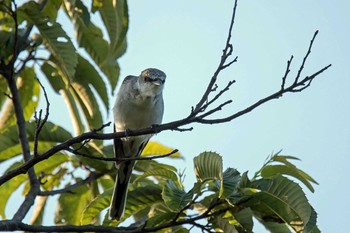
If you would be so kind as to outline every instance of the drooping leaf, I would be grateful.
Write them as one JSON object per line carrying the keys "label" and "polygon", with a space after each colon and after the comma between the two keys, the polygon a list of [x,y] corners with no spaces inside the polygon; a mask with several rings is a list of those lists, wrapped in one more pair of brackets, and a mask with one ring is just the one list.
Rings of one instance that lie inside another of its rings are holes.
{"label": "drooping leaf", "polygon": [[304,231],[303,229],[303,233],[319,233],[321,232],[317,226],[316,224],[317,222],[317,214],[313,207],[311,207],[311,215],[309,221],[306,225]]}
{"label": "drooping leaf", "polygon": [[154,160],[146,160],[148,161],[143,160],[139,160],[136,164],[134,168],[134,170],[144,172],[152,170],[163,169],[171,170],[175,172],[178,170],[173,166],[166,164],[160,163]]}
{"label": "drooping leaf", "polygon": [[241,178],[240,174],[237,170],[232,168],[229,168],[225,170],[223,174],[223,186],[218,188],[221,189],[222,189],[220,198],[222,198],[224,199],[228,197],[236,190]]}
{"label": "drooping leaf", "polygon": [[313,180],[311,177],[299,169],[295,167],[288,166],[282,165],[266,165],[261,171],[261,175],[263,178],[267,178],[278,174],[282,174],[291,176],[297,179],[303,183],[311,192],[314,192],[314,189],[311,184],[309,179],[307,178],[309,177]]}
{"label": "drooping leaf", "polygon": [[55,21],[57,17],[58,11],[62,3],[62,0],[49,0],[51,1],[47,1],[47,2],[44,6],[44,7],[41,12],[44,13],[42,14],[49,17],[51,22]]}
{"label": "drooping leaf", "polygon": [[168,180],[165,184],[162,193],[162,197],[164,201],[167,206],[171,211],[178,212],[180,211],[192,200],[193,194],[192,192],[186,192],[182,189],[181,189],[176,185],[174,181],[170,180]]}
{"label": "drooping leaf", "polygon": [[[149,142],[148,142],[142,153],[142,156],[161,155],[164,155],[172,152],[174,149],[164,145],[158,142],[151,141]],[[182,158],[181,154],[178,152],[172,154],[168,157],[173,158]]]}
{"label": "drooping leaf", "polygon": [[86,185],[82,185],[74,190],[74,193],[63,193],[59,198],[58,202],[59,204],[57,213],[54,221],[58,224],[66,224],[79,225],[81,221],[81,217],[86,207],[90,201],[92,196],[92,190]]}
{"label": "drooping leaf", "polygon": [[288,224],[282,223],[273,222],[267,221],[260,221],[264,226],[265,228],[271,232],[286,233],[293,233],[289,227]]}
{"label": "drooping leaf", "polygon": [[[18,86],[20,100],[25,120],[28,121],[33,115],[35,108],[37,107],[40,94],[40,87],[38,83],[35,79],[36,76],[33,68],[26,67],[20,74],[17,80],[17,88]],[[2,108],[0,119],[0,131],[5,128],[15,124],[16,122],[16,118],[14,112],[13,104],[12,100],[8,98],[3,109]]]}
{"label": "drooping leaf", "polygon": [[244,209],[237,212],[232,213],[234,217],[237,222],[234,222],[235,225],[239,232],[245,232],[250,233],[252,232],[254,223],[253,222],[253,213],[251,209],[249,208],[244,208]]}
{"label": "drooping leaf", "polygon": [[80,55],[78,55],[78,62],[74,79],[74,82],[76,82],[82,85],[87,89],[88,87],[90,90],[90,85],[93,87],[96,92],[103,102],[106,109],[108,109],[109,105],[109,101],[107,92],[107,88],[105,83],[102,78],[92,65],[84,58]]}
{"label": "drooping leaf", "polygon": [[[17,190],[20,185],[27,179],[27,176],[23,174],[21,174],[11,179],[11,182],[7,182],[0,186],[0,191],[1,195],[0,202],[0,216],[3,218],[1,219],[6,219],[5,212],[5,208],[8,200],[15,190]],[[10,170],[14,169],[22,164],[21,162],[17,162],[10,166],[5,173]]]}
{"label": "drooping leaf", "polygon": [[115,59],[121,56],[125,52],[126,48],[126,35],[128,28],[128,10],[127,1],[123,0],[119,1],[112,0],[114,1],[101,1],[102,4],[99,4],[97,7],[103,21],[108,33],[110,41],[110,46],[113,52],[111,55],[112,59]]}
{"label": "drooping leaf", "polygon": [[103,38],[103,34],[101,30],[90,21],[88,25],[85,24],[83,16],[88,10],[80,0],[77,0],[74,2],[66,0],[64,2],[68,16],[71,18],[74,25],[76,35],[79,46],[85,49],[90,56],[95,62],[101,70],[107,77],[113,89],[114,89],[118,80],[120,70],[115,57],[110,55],[111,52],[115,52],[108,42]]}
{"label": "drooping leaf", "polygon": [[30,220],[30,224],[33,225],[42,225],[43,221],[44,211],[45,213],[44,209],[46,205],[48,197],[49,196],[38,196],[36,199],[36,200],[32,216]]}
{"label": "drooping leaf", "polygon": [[[50,122],[46,122],[39,135],[38,140],[38,153],[44,152],[59,142],[63,142],[71,138],[73,136],[69,132],[59,126],[55,125]],[[8,159],[18,155],[22,153],[20,143],[19,145],[17,127],[18,126],[14,125],[7,128],[1,132],[0,137],[0,162]],[[27,136],[30,143],[31,149],[33,149],[34,137],[36,127],[34,122],[26,123],[27,129]]]}
{"label": "drooping leaf", "polygon": [[226,213],[219,216],[215,216],[210,222],[211,222],[216,232],[235,233],[239,233],[235,226],[230,222],[234,221],[234,219],[232,215],[227,212]]}
{"label": "drooping leaf", "polygon": [[[1,195],[0,202],[0,214],[4,220],[5,218],[6,220],[5,212],[5,208],[8,200],[15,190],[17,190],[20,185],[25,182],[28,181],[27,175],[21,174],[11,179],[11,182],[7,182],[0,186],[0,191]],[[42,162],[34,166],[36,174],[39,175],[43,172],[53,169],[65,162],[68,161],[68,156],[61,153],[59,153]],[[21,165],[22,165],[22,162],[16,162],[11,166],[9,168],[6,172],[12,170]]]}
{"label": "drooping leaf", "polygon": [[75,82],[72,83],[72,88],[70,88],[71,93],[77,101],[79,105],[83,112],[83,114],[90,130],[99,128],[103,125],[102,114],[100,110],[99,111],[99,106],[95,97],[93,93],[90,88]]}
{"label": "drooping leaf", "polygon": [[179,181],[179,179],[177,175],[174,171],[168,169],[160,168],[159,169],[149,170],[143,173],[143,174],[139,176],[133,181],[136,182],[141,179],[151,176],[153,176],[157,178],[159,177],[164,180],[165,178],[165,180],[169,179],[173,181],[178,183]]}
{"label": "drooping leaf", "polygon": [[300,229],[308,223],[311,215],[311,207],[302,190],[298,184],[282,176],[278,175],[269,179],[263,179],[252,182],[251,187],[256,189],[257,191],[251,194],[251,199],[244,204],[250,207],[256,214],[261,215],[261,219],[269,219],[271,222],[274,218],[276,222],[283,221],[295,229]]}
{"label": "drooping leaf", "polygon": [[21,6],[19,9],[18,9],[29,22],[34,24],[38,29],[43,39],[44,44],[50,52],[53,57],[55,62],[60,69],[68,80],[67,82],[73,78],[75,72],[75,68],[77,63],[77,57],[75,49],[70,39],[66,34],[59,23],[50,21],[49,17],[45,16],[40,10],[38,4],[32,1],[31,1]]}

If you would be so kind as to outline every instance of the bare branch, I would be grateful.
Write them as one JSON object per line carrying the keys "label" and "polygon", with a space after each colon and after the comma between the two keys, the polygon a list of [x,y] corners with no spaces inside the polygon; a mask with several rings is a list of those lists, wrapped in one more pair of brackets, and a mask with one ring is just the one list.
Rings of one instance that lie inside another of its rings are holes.
{"label": "bare branch", "polygon": [[318,33],[318,29],[314,34],[312,39],[311,39],[309,47],[307,52],[303,59],[302,63],[300,67],[294,82],[295,84],[299,82],[298,81],[300,77],[301,73],[304,68],[304,66],[309,55],[310,55],[312,46],[313,46],[314,41]]}
{"label": "bare branch", "polygon": [[65,193],[69,192],[73,193],[72,189],[73,190],[81,186],[96,180],[104,175],[105,174],[99,173],[91,173],[87,178],[78,182],[74,184],[61,189],[49,191],[41,191],[37,194],[40,196],[50,196]]}
{"label": "bare branch", "polygon": [[38,154],[38,150],[37,152],[38,146],[38,138],[41,131],[46,122],[47,122],[49,115],[50,102],[49,102],[45,87],[42,84],[38,78],[36,78],[44,93],[44,95],[46,103],[46,112],[44,118],[41,123],[41,118],[42,110],[39,111],[39,116],[37,119],[36,113],[36,111],[34,116],[36,125],[36,130],[34,136],[34,156],[37,156]]}
{"label": "bare branch", "polygon": [[237,60],[237,58],[225,65],[227,58],[232,54],[233,48],[231,42],[230,44],[233,28],[234,22],[236,14],[237,4],[237,0],[235,0],[233,11],[227,37],[226,44],[218,66],[208,85],[206,90],[203,95],[201,99],[193,110],[191,115],[195,115],[202,111],[202,107],[203,105],[207,100],[209,95],[212,91],[213,87],[215,84],[220,71],[226,68],[230,65]]}

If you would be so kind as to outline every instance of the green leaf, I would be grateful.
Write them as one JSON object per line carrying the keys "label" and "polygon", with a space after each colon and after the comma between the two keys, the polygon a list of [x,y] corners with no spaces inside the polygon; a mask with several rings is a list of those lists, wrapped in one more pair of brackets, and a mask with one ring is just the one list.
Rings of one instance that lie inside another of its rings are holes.
{"label": "green leaf", "polygon": [[192,199],[193,195],[192,191],[187,193],[182,189],[181,189],[176,185],[174,181],[170,180],[168,180],[165,184],[162,193],[162,197],[165,203],[170,210],[174,212],[178,212],[182,210],[183,208],[189,204]]}
{"label": "green leaf", "polygon": [[87,205],[91,199],[92,190],[87,185],[83,185],[74,190],[74,193],[63,193],[59,198],[58,202],[59,204],[57,213],[55,219],[56,224],[66,224],[79,225],[81,221],[81,217]]}
{"label": "green leaf", "polygon": [[70,89],[71,93],[74,97],[74,99],[78,100],[80,107],[83,111],[83,114],[88,124],[90,130],[95,129],[100,127],[103,123],[102,115],[99,109],[99,105],[91,89],[87,86],[85,86],[75,82],[72,83],[72,88]]}
{"label": "green leaf", "polygon": [[[40,94],[40,87],[38,83],[35,79],[36,76],[33,68],[26,67],[20,74],[17,80],[17,85],[19,92],[20,100],[26,122],[33,116],[35,108],[37,107]],[[1,112],[0,121],[0,132],[4,128],[16,124],[16,118],[14,112],[13,103],[11,99],[7,99],[4,107]]]}
{"label": "green leaf", "polygon": [[282,221],[288,224],[296,230],[306,225],[309,221],[311,214],[311,207],[302,190],[298,184],[280,175],[278,175],[269,179],[263,179],[252,182],[251,187],[256,189],[255,193],[251,194],[251,199],[245,203],[245,206],[249,206],[254,212],[263,219],[268,219],[278,221]]}
{"label": "green leaf", "polygon": [[243,208],[245,209],[238,211],[240,212],[234,212],[232,213],[237,222],[238,223],[234,222],[234,224],[237,226],[235,227],[241,231],[238,232],[245,232],[250,233],[252,232],[254,223],[253,222],[253,213],[251,209],[249,208]]}
{"label": "green leaf", "polygon": [[89,85],[93,85],[92,86],[96,92],[103,102],[106,109],[108,109],[109,105],[109,101],[107,92],[107,88],[105,83],[102,78],[92,65],[84,58],[80,55],[78,55],[78,64],[76,69],[76,73],[74,78],[74,82],[76,82],[82,85],[87,89],[91,89]]}
{"label": "green leaf", "polygon": [[[7,182],[0,186],[0,191],[1,195],[0,202],[0,214],[4,220],[5,218],[6,220],[5,212],[5,208],[8,200],[15,190],[17,190],[20,185],[26,181],[28,181],[27,175],[21,174],[11,179],[11,182]],[[69,157],[68,156],[61,153],[59,153],[42,162],[34,166],[36,174],[39,175],[43,172],[49,171],[67,161],[68,161]],[[12,170],[21,165],[22,165],[22,162],[16,162],[11,166],[9,168],[5,173],[8,171]]]}
{"label": "green leaf", "polygon": [[43,14],[41,12],[37,3],[31,1],[19,7],[19,9],[29,22],[34,24],[38,29],[43,39],[44,44],[50,52],[54,59],[56,64],[68,79],[68,82],[74,77],[75,69],[77,62],[77,57],[75,49],[70,39],[66,34],[59,23],[55,22],[51,22],[49,18]]}
{"label": "green leaf", "polygon": [[201,182],[204,182],[208,180],[213,180],[217,179],[221,181],[222,183],[223,177],[223,172],[222,157],[218,154],[214,152],[204,152],[194,158],[194,168],[197,180]]}
{"label": "green leaf", "polygon": [[133,181],[135,182],[139,181],[137,180],[143,179],[150,176],[154,176],[155,177],[159,180],[159,178],[165,179],[169,179],[175,182],[179,183],[179,180],[177,174],[173,171],[168,169],[164,169],[160,168],[161,169],[149,170],[145,172],[141,175],[137,176],[137,178]]}
{"label": "green leaf", "polygon": [[[73,136],[69,132],[59,126],[55,125],[50,122],[46,122],[39,135],[38,140],[38,152],[41,153],[46,151],[59,142],[63,142],[71,138]],[[0,162],[1,162],[18,155],[22,153],[20,145],[18,139],[17,124],[7,128],[1,132],[0,137]],[[30,143],[31,150],[33,149],[34,137],[36,127],[34,122],[26,123],[27,131],[27,136]]]}
{"label": "green leaf", "polygon": [[110,46],[113,52],[112,57],[115,59],[122,55],[126,49],[126,35],[128,28],[128,8],[126,0],[119,1],[101,1],[102,4],[98,4],[98,10],[105,25],[109,36],[110,42]]}
{"label": "green leaf", "polygon": [[265,228],[271,232],[282,233],[293,233],[293,231],[291,231],[288,225],[284,223],[280,223],[264,221],[260,221],[265,227]]}
{"label": "green leaf", "polygon": [[297,179],[303,183],[311,192],[314,192],[314,189],[309,181],[309,177],[311,182],[313,182],[313,180],[309,175],[295,167],[288,166],[282,165],[266,165],[261,171],[261,175],[263,178],[267,178],[278,174],[282,174],[291,176]]}
{"label": "green leaf", "polygon": [[[11,179],[11,182],[7,182],[0,186],[0,191],[1,195],[0,202],[0,217],[1,215],[2,219],[6,219],[5,212],[5,208],[8,200],[15,190],[17,190],[20,185],[25,181],[27,180],[27,176],[23,174],[21,174]],[[22,164],[21,162],[16,162],[11,166],[8,168],[6,172],[14,169]]]}
{"label": "green leaf", "polygon": [[164,169],[171,170],[175,172],[178,170],[173,166],[157,162],[158,161],[150,160],[146,160],[148,161],[142,160],[138,160],[134,168],[135,171],[147,172],[147,171],[160,169]]}
{"label": "green leaf", "polygon": [[43,15],[47,16],[49,17],[51,22],[56,21],[57,16],[58,12],[59,9],[62,3],[62,0],[49,0],[51,1],[47,1],[42,10]]}
{"label": "green leaf", "polygon": [[319,233],[321,232],[318,228],[316,224],[317,222],[317,214],[313,207],[311,207],[311,215],[309,221],[306,225],[304,230],[303,233]]}
{"label": "green leaf", "polygon": [[212,219],[210,221],[212,224],[216,232],[235,233],[239,233],[235,226],[230,222],[234,221],[234,219],[232,215],[228,214],[223,214],[219,216],[216,216]]}
{"label": "green leaf", "polygon": [[116,61],[116,57],[110,55],[115,52],[108,42],[103,38],[103,34],[100,28],[96,27],[91,21],[88,25],[85,24],[83,16],[88,10],[80,0],[76,0],[75,3],[68,0],[64,1],[68,16],[70,17],[73,23],[79,46],[85,49],[90,56],[95,62],[107,77],[113,89],[114,89],[118,80],[120,69]]}
{"label": "green leaf", "polygon": [[239,183],[241,179],[240,173],[237,170],[232,168],[229,168],[225,170],[223,174],[223,184],[222,189],[223,189],[222,193],[220,197],[224,199],[228,197],[236,190]]}

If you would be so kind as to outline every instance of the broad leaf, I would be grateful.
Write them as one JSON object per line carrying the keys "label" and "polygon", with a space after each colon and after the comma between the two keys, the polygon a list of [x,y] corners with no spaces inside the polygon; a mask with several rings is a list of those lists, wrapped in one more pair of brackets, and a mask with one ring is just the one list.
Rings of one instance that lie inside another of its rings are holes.
{"label": "broad leaf", "polygon": [[[4,220],[5,218],[5,208],[8,200],[15,190],[17,190],[20,185],[25,182],[29,180],[28,179],[27,175],[21,174],[11,179],[11,182],[7,182],[0,186],[0,191],[1,195],[0,202],[0,215],[1,215]],[[34,166],[36,174],[39,175],[43,172],[50,171],[65,162],[70,158],[66,155],[60,153],[58,154],[53,156],[43,162],[38,164]],[[22,164],[22,162],[15,162],[6,172],[14,169]]]}
{"label": "broad leaf", "polygon": [[224,199],[228,197],[236,190],[241,178],[240,174],[237,170],[232,168],[229,168],[225,170],[223,174],[223,186],[218,188],[221,189],[222,189],[220,198],[222,198]]}
{"label": "broad leaf", "polygon": [[[149,142],[148,142],[142,153],[142,156],[161,155],[164,155],[172,152],[174,149],[157,142],[151,141]],[[172,154],[168,157],[173,158],[182,158],[181,154],[178,152]]]}
{"label": "broad leaf", "polygon": [[81,221],[81,217],[87,205],[91,199],[92,189],[89,188],[87,184],[74,189],[74,193],[65,193],[60,195],[58,202],[59,204],[57,213],[54,221],[58,224],[66,224],[79,225]]}
{"label": "broad leaf", "polygon": [[59,23],[55,22],[51,22],[48,17],[42,14],[37,3],[30,1],[19,8],[18,10],[20,10],[29,22],[33,23],[38,29],[43,39],[44,44],[51,53],[53,57],[55,62],[62,72],[68,78],[67,82],[73,78],[75,72],[75,68],[77,64],[77,57],[75,49],[70,39],[66,34]]}
{"label": "broad leaf", "polygon": [[296,230],[301,228],[308,223],[311,215],[311,208],[300,186],[292,181],[282,176],[278,175],[270,179],[263,179],[252,182],[251,186],[256,189],[256,192],[251,194],[251,199],[244,204],[250,207],[255,213],[263,219],[276,219],[277,222],[282,221],[288,224]]}
{"label": "broad leaf", "polygon": [[208,180],[213,180],[217,179],[220,180],[222,186],[223,175],[223,171],[222,158],[221,156],[214,152],[204,152],[194,158],[194,168],[196,176],[198,181],[203,182],[207,181]]}
{"label": "broad leaf", "polygon": [[84,20],[84,16],[88,10],[80,0],[72,1],[65,0],[64,2],[68,16],[72,19],[74,26],[77,39],[79,46],[84,48],[90,56],[96,63],[103,72],[107,77],[113,89],[114,89],[118,80],[120,68],[116,62],[116,57],[111,55],[111,53],[115,52],[108,42],[104,39],[102,31],[91,22],[87,24]]}
{"label": "broad leaf", "polygon": [[168,169],[160,168],[159,169],[149,170],[145,172],[141,175],[139,176],[133,181],[136,182],[141,179],[151,176],[153,176],[157,179],[159,180],[161,179],[165,180],[169,179],[175,182],[179,183],[179,179],[177,175],[174,171]]}
{"label": "broad leaf", "polygon": [[[303,183],[311,192],[314,192],[314,189],[309,181],[313,182],[314,180],[308,175],[306,173],[295,167],[288,166],[282,165],[266,165],[261,171],[261,175],[263,178],[267,178],[278,174],[282,174],[291,176],[297,179]],[[308,179],[311,178],[311,180]]]}
{"label": "broad leaf", "polygon": [[162,193],[162,197],[165,203],[170,210],[174,212],[178,212],[182,210],[183,208],[189,204],[192,199],[194,193],[190,192],[186,193],[184,190],[179,188],[172,180],[168,180],[165,184]]}
{"label": "broad leaf", "polygon": [[[17,80],[17,87],[19,91],[19,96],[25,119],[27,122],[33,115],[34,111],[38,104],[40,93],[40,87],[38,83],[35,79],[36,76],[33,68],[26,67],[20,74]],[[1,112],[0,121],[0,131],[5,128],[15,124],[16,122],[16,118],[14,112],[13,103],[11,99],[7,99],[4,107]]]}
{"label": "broad leaf", "polygon": [[[39,135],[38,140],[38,152],[41,153],[46,151],[59,142],[63,142],[71,138],[73,136],[69,132],[59,126],[55,125],[50,122],[46,122]],[[22,153],[20,143],[19,145],[17,127],[18,126],[14,125],[7,128],[1,132],[0,137],[0,162],[21,154]],[[26,123],[27,129],[27,136],[30,143],[31,151],[33,148],[34,139],[35,131],[36,127],[34,122]]]}

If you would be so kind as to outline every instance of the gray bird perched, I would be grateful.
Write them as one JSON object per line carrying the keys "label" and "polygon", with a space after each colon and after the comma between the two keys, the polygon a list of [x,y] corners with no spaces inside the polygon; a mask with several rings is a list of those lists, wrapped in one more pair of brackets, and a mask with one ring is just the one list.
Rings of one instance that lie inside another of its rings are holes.
{"label": "gray bird perched", "polygon": [[[117,95],[116,101],[113,109],[114,115],[114,131],[118,132],[122,131],[139,129],[149,127],[153,125],[161,124],[164,110],[162,92],[166,77],[165,73],[160,70],[153,68],[149,68],[141,72],[140,76],[127,76],[124,80]],[[110,218],[119,220],[123,215],[125,208],[128,186],[134,165],[136,160],[125,161],[117,162],[116,166],[118,170],[109,212]],[[132,158],[139,157],[152,135],[140,135],[142,136],[127,137],[114,140],[114,149],[116,158]]]}

